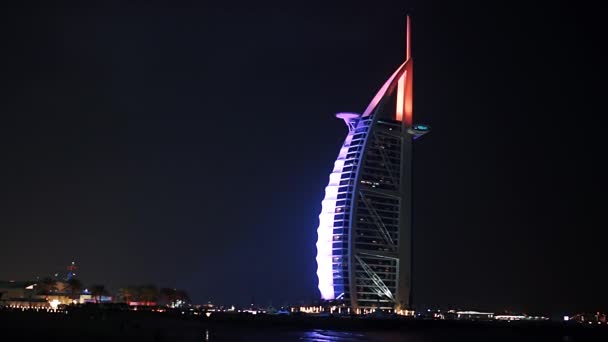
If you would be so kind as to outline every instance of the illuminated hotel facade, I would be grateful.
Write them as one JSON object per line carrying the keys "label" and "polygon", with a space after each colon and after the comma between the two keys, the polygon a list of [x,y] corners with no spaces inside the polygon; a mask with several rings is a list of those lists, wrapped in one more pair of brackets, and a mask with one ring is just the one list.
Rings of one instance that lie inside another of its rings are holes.
{"label": "illuminated hotel facade", "polygon": [[413,124],[413,61],[411,57],[411,40],[410,19],[408,15],[406,26],[406,59],[385,83],[362,114],[338,113],[337,117],[345,121],[349,132],[341,148],[325,192],[318,230],[317,255],[319,290],[323,299],[341,301],[357,313],[368,312],[377,308],[402,312],[411,308],[412,258],[412,158],[414,140],[428,132],[428,126]]}

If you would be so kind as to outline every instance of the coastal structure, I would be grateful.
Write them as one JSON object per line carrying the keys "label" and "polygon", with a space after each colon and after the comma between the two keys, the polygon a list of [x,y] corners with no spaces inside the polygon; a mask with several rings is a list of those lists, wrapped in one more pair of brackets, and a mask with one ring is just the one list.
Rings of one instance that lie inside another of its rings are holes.
{"label": "coastal structure", "polygon": [[409,15],[406,20],[406,49],[405,60],[387,80],[362,114],[348,113],[338,113],[336,117],[345,121],[348,128],[348,134],[340,151],[326,188],[319,220],[317,248],[318,286],[322,299],[342,302],[357,314],[379,309],[404,313],[411,308],[412,270],[412,181],[413,141],[429,131],[429,126],[413,124],[413,60],[411,54],[411,21]]}

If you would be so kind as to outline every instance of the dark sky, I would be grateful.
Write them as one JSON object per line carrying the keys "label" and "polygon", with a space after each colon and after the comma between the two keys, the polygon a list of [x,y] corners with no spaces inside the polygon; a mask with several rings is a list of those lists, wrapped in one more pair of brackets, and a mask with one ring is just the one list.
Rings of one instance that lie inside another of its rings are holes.
{"label": "dark sky", "polygon": [[1,166],[0,171],[0,279],[25,279],[61,271],[74,258],[81,265],[80,278],[88,284],[103,283],[113,287],[149,283],[187,289],[195,301],[279,303],[318,299],[315,256],[316,229],[324,187],[347,129],[333,114],[340,111],[362,112],[371,98],[404,57],[404,13],[414,9],[415,120],[433,126],[433,132],[417,143],[415,178],[415,300],[419,305],[522,311],[607,310],[605,217],[602,162],[606,157],[598,120],[604,113],[597,55],[599,25],[593,9],[556,2],[546,5],[447,4],[437,1],[264,2],[252,1],[103,2],[97,6],[31,7],[4,4],[0,12]]}

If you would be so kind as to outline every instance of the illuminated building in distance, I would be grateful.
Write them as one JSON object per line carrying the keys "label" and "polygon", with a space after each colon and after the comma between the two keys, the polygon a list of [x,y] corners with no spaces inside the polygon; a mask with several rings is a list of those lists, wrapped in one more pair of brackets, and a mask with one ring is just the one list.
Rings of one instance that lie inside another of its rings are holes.
{"label": "illuminated building in distance", "polygon": [[409,15],[406,20],[406,59],[383,85],[362,114],[348,113],[338,113],[336,117],[345,121],[349,132],[340,151],[326,188],[319,220],[317,248],[318,285],[322,299],[342,301],[355,312],[367,312],[377,308],[403,312],[411,307],[412,261],[412,165],[413,141],[429,131],[429,126],[413,124],[413,61],[411,57],[411,21]]}

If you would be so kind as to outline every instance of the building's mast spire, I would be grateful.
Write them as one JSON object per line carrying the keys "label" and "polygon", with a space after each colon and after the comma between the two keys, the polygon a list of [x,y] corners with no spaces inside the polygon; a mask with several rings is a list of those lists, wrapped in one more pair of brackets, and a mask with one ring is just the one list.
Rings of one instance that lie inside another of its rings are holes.
{"label": "building's mast spire", "polygon": [[406,47],[405,66],[405,70],[398,80],[397,88],[396,111],[395,119],[399,121],[403,121],[406,127],[411,127],[413,119],[413,61],[411,57],[411,19],[410,15],[406,15]]}
{"label": "building's mast spire", "polygon": [[406,56],[405,60],[408,61],[411,57],[411,19],[410,15],[407,15],[406,18]]}

